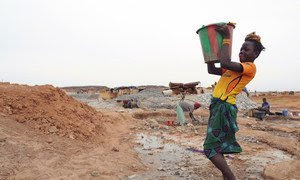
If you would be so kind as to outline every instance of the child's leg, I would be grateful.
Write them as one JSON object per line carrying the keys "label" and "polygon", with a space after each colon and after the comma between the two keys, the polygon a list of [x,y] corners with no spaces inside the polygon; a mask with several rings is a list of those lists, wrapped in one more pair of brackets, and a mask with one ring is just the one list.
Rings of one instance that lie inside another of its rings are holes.
{"label": "child's leg", "polygon": [[223,154],[218,153],[218,154],[210,158],[210,159],[215,166],[222,172],[224,179],[230,180],[234,180],[236,179],[234,175],[230,169],[223,155]]}

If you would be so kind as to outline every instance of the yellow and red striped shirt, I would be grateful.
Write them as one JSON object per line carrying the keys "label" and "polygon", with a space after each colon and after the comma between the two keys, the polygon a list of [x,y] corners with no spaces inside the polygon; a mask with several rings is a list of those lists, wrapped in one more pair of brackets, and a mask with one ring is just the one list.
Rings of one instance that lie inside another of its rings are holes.
{"label": "yellow and red striped shirt", "polygon": [[220,79],[215,87],[213,92],[213,96],[214,98],[218,98],[231,104],[236,104],[236,97],[242,90],[254,77],[256,73],[256,67],[254,63],[250,62],[240,63],[243,67],[243,72],[241,73],[225,69],[222,68],[222,75]]}

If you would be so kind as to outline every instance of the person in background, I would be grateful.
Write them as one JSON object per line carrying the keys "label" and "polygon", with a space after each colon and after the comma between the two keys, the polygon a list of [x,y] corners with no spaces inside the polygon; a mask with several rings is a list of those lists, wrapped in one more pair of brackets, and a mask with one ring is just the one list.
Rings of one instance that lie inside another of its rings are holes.
{"label": "person in background", "polygon": [[246,87],[245,87],[241,90],[246,93],[247,97],[249,97],[249,93]]}
{"label": "person in background", "polygon": [[132,101],[130,100],[123,100],[123,107],[126,108],[132,108],[131,105]]}
{"label": "person in background", "polygon": [[242,90],[254,77],[256,73],[256,67],[254,62],[264,48],[260,41],[260,37],[253,32],[246,36],[245,41],[242,46],[239,54],[240,62],[232,62],[229,53],[229,51],[231,40],[230,34],[227,26],[218,26],[216,29],[223,37],[222,47],[220,53],[221,68],[217,68],[214,63],[207,63],[208,71],[209,74],[213,74],[221,76],[213,92],[210,107],[210,115],[207,128],[207,135],[203,145],[205,154],[209,159],[222,173],[225,180],[235,180],[236,178],[227,163],[223,154],[238,153],[242,152],[242,149],[236,140],[235,133],[239,130],[236,121],[237,116],[236,97]]}
{"label": "person in background", "polygon": [[270,106],[269,101],[268,103],[266,98],[261,99],[263,100],[263,102],[261,106],[262,107],[260,107],[256,110],[263,111],[267,114],[272,115],[275,113],[271,113],[270,110]]}
{"label": "person in background", "polygon": [[270,105],[267,101],[266,98],[263,98],[262,108],[268,111],[270,111]]}
{"label": "person in background", "polygon": [[123,103],[123,107],[126,108],[130,108],[130,109],[134,108],[138,108],[138,101],[135,99],[131,99],[129,100],[124,100]]}
{"label": "person in background", "polygon": [[132,99],[131,103],[131,107],[134,108],[139,108],[137,99]]}
{"label": "person in background", "polygon": [[188,112],[193,124],[195,124],[199,123],[199,121],[193,114],[194,110],[195,110],[201,107],[201,104],[198,102],[193,103],[195,104],[191,104],[187,102],[182,99],[180,102],[179,101],[176,108],[177,114],[177,124],[180,123],[180,125],[184,125],[186,122],[184,114],[184,112]]}

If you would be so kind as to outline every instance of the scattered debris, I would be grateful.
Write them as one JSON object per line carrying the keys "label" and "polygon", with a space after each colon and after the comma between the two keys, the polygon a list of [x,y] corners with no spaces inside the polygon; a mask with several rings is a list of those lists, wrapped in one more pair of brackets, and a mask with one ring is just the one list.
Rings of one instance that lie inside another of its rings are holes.
{"label": "scattered debris", "polygon": [[97,177],[101,174],[97,171],[92,171],[91,174],[91,176],[96,177]]}
{"label": "scattered debris", "polygon": [[58,128],[57,130],[56,126],[52,126],[47,130],[51,133],[55,133],[58,132]]}
{"label": "scattered debris", "polygon": [[200,153],[204,154],[204,150],[200,150],[193,148],[189,148],[185,149],[193,152]]}
{"label": "scattered debris", "polygon": [[113,146],[112,151],[117,152],[119,152],[119,149],[115,147],[114,148]]}
{"label": "scattered debris", "polygon": [[133,174],[135,175],[128,176],[128,179],[133,179],[139,176],[137,174]]}

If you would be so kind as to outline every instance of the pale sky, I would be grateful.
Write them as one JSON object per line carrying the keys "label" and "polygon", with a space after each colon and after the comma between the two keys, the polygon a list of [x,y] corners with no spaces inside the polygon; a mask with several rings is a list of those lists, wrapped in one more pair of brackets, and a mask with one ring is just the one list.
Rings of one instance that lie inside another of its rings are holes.
{"label": "pale sky", "polygon": [[249,1],[235,0],[208,0],[204,1],[198,0],[105,0],[0,0],[0,80],[15,83],[34,85],[51,84],[55,86],[94,85],[104,85],[109,87],[135,85],[166,85],[170,82],[185,82],[201,81],[203,86],[209,86],[220,77],[207,74],[207,68],[204,62],[199,38],[195,32],[203,25],[219,22],[226,22],[231,21],[237,23],[234,31],[232,61],[238,61],[238,53],[245,36],[253,30],[262,37],[262,42],[266,49],[255,62],[257,69],[256,77],[246,86],[251,90],[265,91],[272,90],[300,90],[300,55],[299,51],[300,43],[300,0],[253,0]]}

